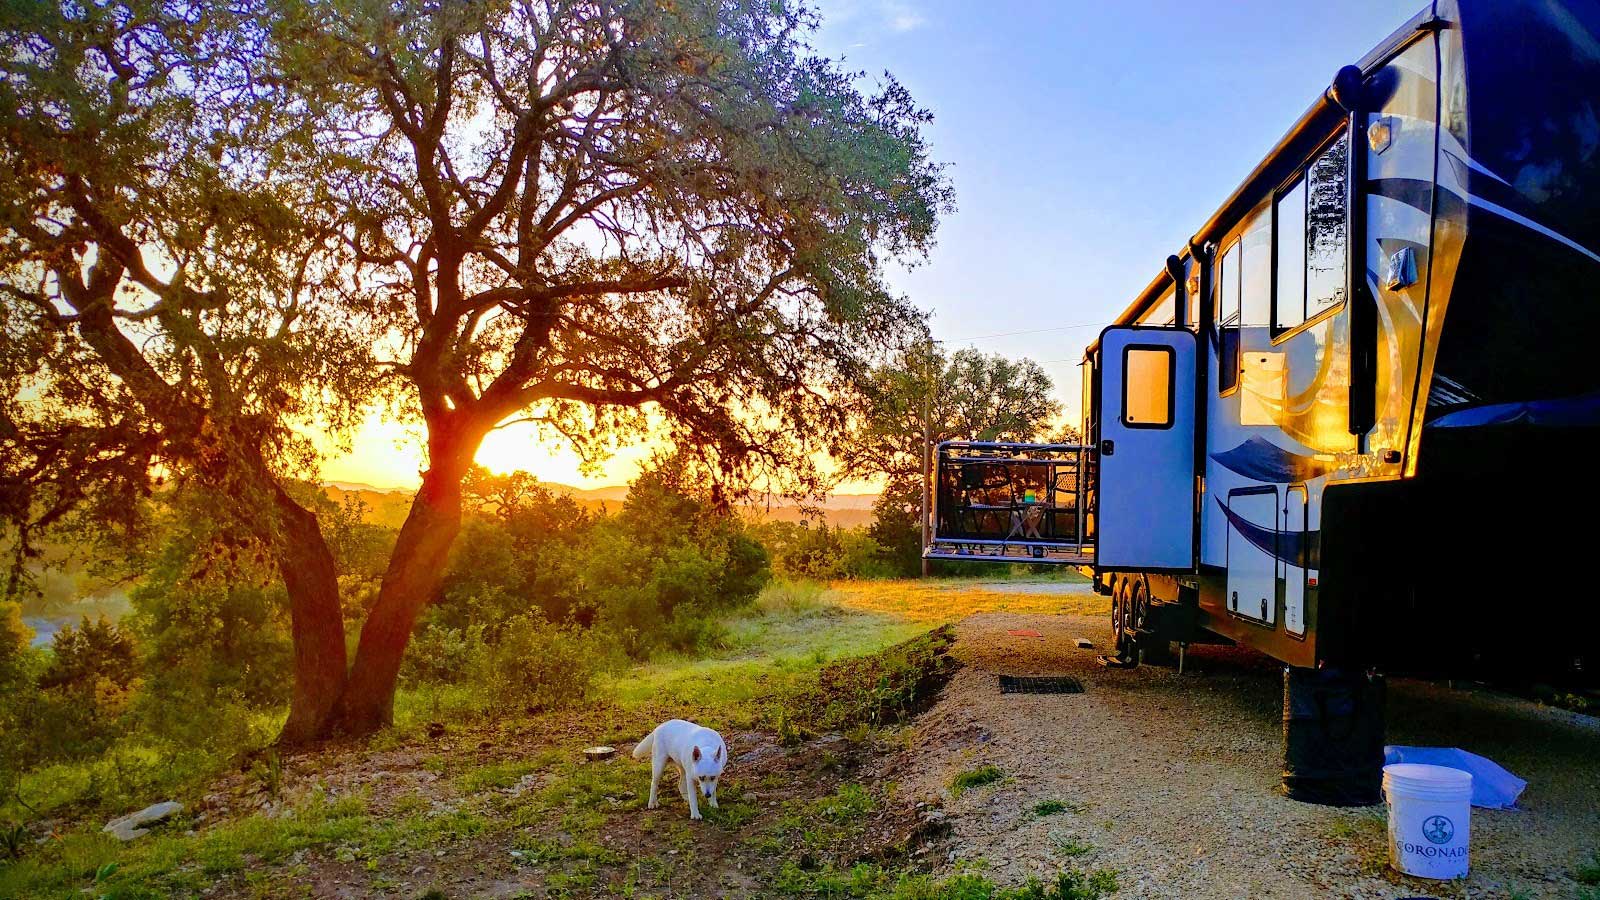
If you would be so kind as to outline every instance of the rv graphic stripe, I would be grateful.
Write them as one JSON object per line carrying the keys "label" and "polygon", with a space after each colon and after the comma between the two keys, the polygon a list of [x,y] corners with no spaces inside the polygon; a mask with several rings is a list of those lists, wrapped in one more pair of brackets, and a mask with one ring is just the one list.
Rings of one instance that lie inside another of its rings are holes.
{"label": "rv graphic stripe", "polygon": [[1320,568],[1320,530],[1304,531],[1280,531],[1258,525],[1232,511],[1221,497],[1217,497],[1216,501],[1232,527],[1252,545],[1288,565],[1309,569]]}
{"label": "rv graphic stripe", "polygon": [[1336,463],[1294,453],[1258,437],[1253,437],[1230,450],[1211,454],[1211,458],[1232,471],[1254,481],[1279,484],[1298,483],[1332,472],[1338,467]]}

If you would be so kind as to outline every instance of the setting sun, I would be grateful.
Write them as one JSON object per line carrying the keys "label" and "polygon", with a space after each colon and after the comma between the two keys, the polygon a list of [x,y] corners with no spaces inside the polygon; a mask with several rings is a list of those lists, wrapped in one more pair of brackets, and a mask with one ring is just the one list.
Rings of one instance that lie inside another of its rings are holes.
{"label": "setting sun", "polygon": [[[524,470],[541,480],[581,488],[594,488],[626,484],[632,480],[651,456],[654,444],[644,442],[621,448],[585,472],[582,459],[562,440],[541,436],[533,425],[519,422],[493,431],[484,439],[475,457],[476,463],[497,474]],[[393,421],[374,412],[350,438],[348,451],[330,448],[324,440],[323,447],[331,452],[322,468],[324,479],[331,482],[360,483],[382,488],[413,489],[420,483],[420,473],[427,467],[421,426]]]}

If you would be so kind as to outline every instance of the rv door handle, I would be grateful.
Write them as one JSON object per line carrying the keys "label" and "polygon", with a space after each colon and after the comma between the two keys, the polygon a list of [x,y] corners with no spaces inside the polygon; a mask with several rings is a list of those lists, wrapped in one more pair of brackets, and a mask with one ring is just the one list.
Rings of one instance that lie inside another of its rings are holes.
{"label": "rv door handle", "polygon": [[1114,455],[1115,445],[1113,439],[1103,439],[1100,444],[1100,454],[1103,456],[1109,456]]}

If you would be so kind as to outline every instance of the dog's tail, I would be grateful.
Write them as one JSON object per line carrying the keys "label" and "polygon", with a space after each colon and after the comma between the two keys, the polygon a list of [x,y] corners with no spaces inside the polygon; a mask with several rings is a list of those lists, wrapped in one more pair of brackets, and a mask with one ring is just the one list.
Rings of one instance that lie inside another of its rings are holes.
{"label": "dog's tail", "polygon": [[654,730],[636,744],[632,751],[633,758],[637,759],[641,759],[652,753],[655,736]]}

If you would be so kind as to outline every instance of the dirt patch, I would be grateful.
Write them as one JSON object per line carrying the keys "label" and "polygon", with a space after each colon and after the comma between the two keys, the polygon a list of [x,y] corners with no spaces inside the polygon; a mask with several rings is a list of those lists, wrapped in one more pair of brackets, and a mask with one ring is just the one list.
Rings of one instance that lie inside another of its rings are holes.
{"label": "dirt patch", "polygon": [[[1105,617],[976,615],[962,622],[954,653],[964,664],[935,706],[916,721],[910,746],[885,772],[914,797],[943,801],[951,830],[943,868],[982,858],[997,881],[1017,883],[1027,876],[1048,876],[1064,866],[1118,869],[1124,896],[1159,898],[1473,896],[1576,897],[1579,886],[1570,875],[1600,844],[1600,731],[1595,720],[1501,695],[1397,679],[1390,684],[1389,742],[1464,747],[1496,759],[1531,782],[1521,811],[1473,810],[1473,875],[1466,883],[1449,885],[1403,878],[1386,869],[1383,808],[1340,810],[1297,803],[1279,795],[1281,675],[1272,660],[1239,648],[1191,647],[1185,676],[1160,666],[1113,672],[1094,664],[1099,649],[1076,649],[1074,639],[1085,636],[1102,648],[1111,638]],[[1000,694],[999,674],[1077,676],[1087,693],[1070,695]],[[992,784],[952,795],[957,776],[992,764],[1004,776]]]}
{"label": "dirt patch", "polygon": [[[815,686],[801,691],[781,704],[798,728],[813,731],[837,731],[859,726],[881,727],[907,721],[930,707],[960,665],[949,652],[956,639],[954,626],[947,625],[874,654],[835,662],[821,669]],[[789,734],[781,726],[780,735]]]}

